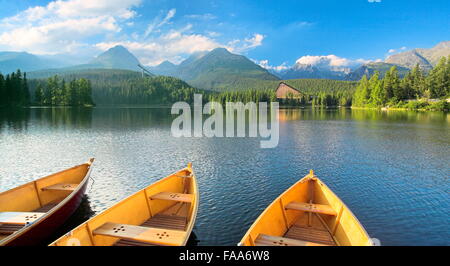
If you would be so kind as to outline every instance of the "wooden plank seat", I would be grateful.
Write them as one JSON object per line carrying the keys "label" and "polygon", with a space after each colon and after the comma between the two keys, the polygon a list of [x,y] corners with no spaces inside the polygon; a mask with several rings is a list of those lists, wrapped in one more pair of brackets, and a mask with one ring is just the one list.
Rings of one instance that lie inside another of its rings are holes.
{"label": "wooden plank seat", "polygon": [[173,201],[184,202],[189,203],[193,201],[193,195],[191,194],[186,194],[171,192],[160,192],[160,193],[153,195],[149,198],[152,200],[169,200]]}
{"label": "wooden plank seat", "polygon": [[272,236],[263,234],[259,234],[257,238],[256,237],[255,245],[258,246],[327,246],[323,244],[306,241],[288,238],[276,236]]}
{"label": "wooden plank seat", "polygon": [[187,222],[186,217],[171,215],[158,214],[148,220],[141,225],[142,226],[158,228],[176,230],[180,230],[184,231],[187,224]]}
{"label": "wooden plank seat", "polygon": [[60,183],[59,183],[53,185],[41,188],[42,191],[56,190],[59,191],[73,191],[77,188],[79,184]]}
{"label": "wooden plank seat", "polygon": [[0,212],[0,224],[24,225],[26,225],[32,223],[44,215],[46,214],[42,212]]}
{"label": "wooden plank seat", "polygon": [[18,231],[23,228],[24,225],[8,224],[0,224],[0,235],[9,235],[15,233],[17,231]]}
{"label": "wooden plank seat", "polygon": [[291,226],[284,236],[284,237],[288,238],[317,243],[325,245],[334,246],[336,245],[335,241],[331,235],[327,230],[315,229],[311,227],[307,226],[301,226],[293,225],[295,226]]}
{"label": "wooden plank seat", "polygon": [[292,201],[294,202],[291,202],[285,206],[285,209],[290,210],[296,210],[308,212],[323,214],[335,216],[338,214],[336,212],[331,206],[327,205],[316,204],[308,203],[298,202]]}
{"label": "wooden plank seat", "polygon": [[155,244],[160,245],[174,245],[172,246],[182,245],[186,235],[186,232],[178,230],[174,230],[157,228],[148,227],[113,223],[107,222],[93,231],[93,235],[101,235],[120,238],[128,240],[137,241]]}
{"label": "wooden plank seat", "polygon": [[[158,214],[141,224],[141,226],[159,228],[165,229],[180,230],[184,231],[187,223],[186,217],[171,215]],[[148,243],[139,241],[123,239],[121,239],[115,243],[114,246],[156,246],[156,244]],[[185,203],[180,203],[183,204]]]}

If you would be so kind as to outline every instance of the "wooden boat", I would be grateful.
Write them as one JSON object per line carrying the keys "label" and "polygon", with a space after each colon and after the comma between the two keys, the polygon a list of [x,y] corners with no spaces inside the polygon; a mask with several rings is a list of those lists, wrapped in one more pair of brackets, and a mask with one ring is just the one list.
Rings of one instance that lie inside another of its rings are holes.
{"label": "wooden boat", "polygon": [[94,159],[90,159],[87,163],[50,175],[28,183],[7,191],[0,193],[0,246],[19,246],[36,245],[40,244],[55,232],[74,212],[80,204],[84,195],[92,167]]}
{"label": "wooden boat", "polygon": [[194,225],[198,207],[198,189],[195,175],[189,163],[187,167],[156,182],[121,201],[71,231],[51,244],[53,246],[149,246],[158,245],[181,246],[186,245]]}
{"label": "wooden boat", "polygon": [[247,232],[239,244],[245,246],[354,246],[358,246],[373,245],[369,236],[363,227],[349,209],[320,179],[315,176],[312,169],[309,174],[292,186],[271,203],[256,220]]}

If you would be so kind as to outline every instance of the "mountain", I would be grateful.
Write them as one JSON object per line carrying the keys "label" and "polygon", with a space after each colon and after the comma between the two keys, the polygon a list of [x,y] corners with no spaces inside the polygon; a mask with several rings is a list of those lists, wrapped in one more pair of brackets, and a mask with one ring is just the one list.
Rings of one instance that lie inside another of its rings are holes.
{"label": "mountain", "polygon": [[363,65],[349,73],[345,78],[345,80],[348,80],[352,81],[359,80],[365,75],[368,77],[372,76],[377,70],[380,74],[382,78],[388,70],[389,71],[392,66],[397,66],[397,69],[400,77],[402,77],[406,75],[410,70],[409,68],[403,67],[397,65],[381,62],[372,62]]}
{"label": "mountain", "polygon": [[[101,70],[107,70],[101,73],[116,73],[112,70],[125,70],[129,72],[132,71],[136,75],[142,76],[141,69],[137,66],[140,64],[137,58],[124,47],[122,46],[115,46],[90,61],[89,63],[57,68],[42,68],[38,70],[30,72],[28,74],[30,78],[40,78],[49,77],[55,75],[65,76],[66,75],[74,75],[78,73],[81,75],[85,75],[90,71],[98,73]],[[147,74],[147,76],[155,76],[152,74]]]}
{"label": "mountain", "polygon": [[59,67],[64,66],[64,64],[55,60],[54,60],[24,52],[0,52],[0,72],[4,74],[8,74],[15,71],[19,69],[23,72],[33,71],[36,70],[48,68]]}
{"label": "mountain", "polygon": [[176,71],[177,65],[174,64],[168,61],[165,61],[160,64],[156,66],[152,67],[148,67],[149,71],[157,75],[171,76],[174,75],[175,71]]}
{"label": "mountain", "polygon": [[293,67],[277,72],[272,72],[277,76],[282,79],[327,79],[340,80],[344,80],[346,76],[350,73],[351,69],[349,68],[344,68],[322,67],[316,66],[309,64],[304,64],[296,63]]}
{"label": "mountain", "polygon": [[120,69],[139,71],[141,70],[138,66],[140,63],[138,59],[124,47],[120,45],[114,47],[99,55],[87,64],[92,68]]}
{"label": "mountain", "polygon": [[174,76],[186,81],[191,85],[197,88],[204,89],[212,89],[216,90],[229,89],[233,89],[240,84],[250,84],[255,80],[280,80],[266,70],[244,56],[231,53],[226,48],[217,48],[209,52],[200,52],[192,55],[177,66],[174,67],[168,63],[164,63],[152,69],[155,73],[162,73]]}
{"label": "mountain", "polygon": [[429,70],[438,63],[441,57],[445,56],[446,57],[450,55],[450,41],[446,41],[438,44],[434,47],[429,49],[425,49],[419,48],[397,54],[388,57],[385,62],[390,64],[394,64],[408,68],[413,68],[418,63],[423,70]]}

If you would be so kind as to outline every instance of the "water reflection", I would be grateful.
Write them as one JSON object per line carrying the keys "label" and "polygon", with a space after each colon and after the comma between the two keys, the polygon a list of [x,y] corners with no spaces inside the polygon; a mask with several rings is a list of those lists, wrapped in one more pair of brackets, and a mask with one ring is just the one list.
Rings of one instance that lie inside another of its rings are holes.
{"label": "water reflection", "polygon": [[[97,157],[91,176],[96,180],[89,195],[90,204],[87,213],[103,211],[118,201],[143,188],[192,161],[197,175],[201,200],[192,242],[202,245],[235,245],[264,208],[277,196],[311,169],[339,195],[355,214],[372,236],[381,239],[383,245],[428,244],[448,244],[449,235],[448,210],[450,206],[449,190],[450,122],[448,113],[343,109],[280,109],[280,143],[276,149],[260,149],[258,138],[173,138],[169,128],[173,119],[169,108],[96,108],[89,109],[40,108],[24,109],[18,113],[2,111],[0,115],[0,192],[29,181],[83,162],[90,157]],[[76,224],[88,219],[82,217]]]}
{"label": "water reflection", "polygon": [[30,109],[28,108],[0,108],[0,132],[5,129],[16,131],[26,130],[28,128],[28,124],[30,117]]}

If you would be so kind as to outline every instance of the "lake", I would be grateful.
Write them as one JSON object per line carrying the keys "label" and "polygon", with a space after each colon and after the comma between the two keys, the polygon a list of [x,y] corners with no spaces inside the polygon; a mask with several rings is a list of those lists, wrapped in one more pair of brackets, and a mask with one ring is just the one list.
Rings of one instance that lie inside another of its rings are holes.
{"label": "lake", "polygon": [[280,136],[278,148],[260,149],[260,138],[172,138],[170,129],[173,118],[168,108],[116,108],[99,107],[91,109],[65,108],[37,108],[13,110],[0,110],[0,192],[85,161],[92,156],[96,158],[88,191],[88,198],[70,227],[107,208],[121,199],[192,162],[198,179],[200,194],[200,203],[197,221],[194,229],[196,245],[236,245],[253,222],[271,201],[312,169],[351,209],[372,237],[380,240],[382,245],[450,245],[450,163],[450,114],[439,112],[386,111],[338,109],[294,109],[280,110]]}

